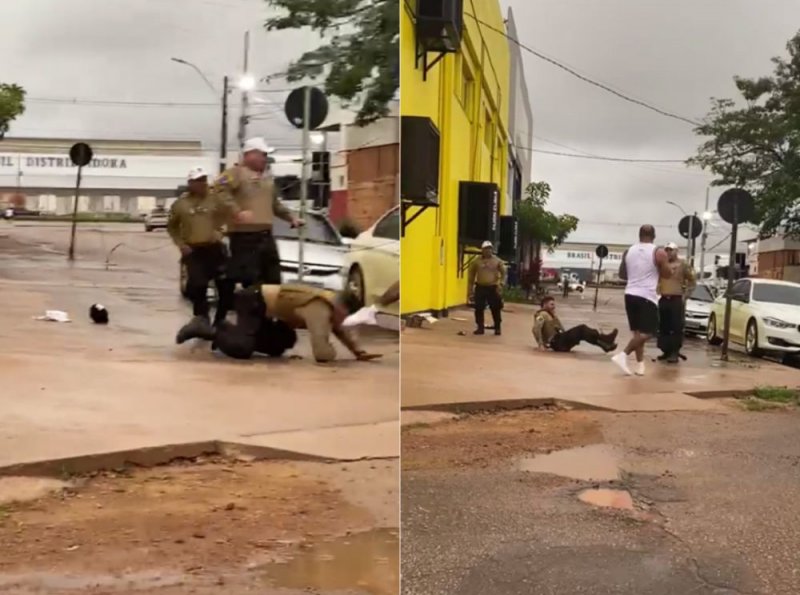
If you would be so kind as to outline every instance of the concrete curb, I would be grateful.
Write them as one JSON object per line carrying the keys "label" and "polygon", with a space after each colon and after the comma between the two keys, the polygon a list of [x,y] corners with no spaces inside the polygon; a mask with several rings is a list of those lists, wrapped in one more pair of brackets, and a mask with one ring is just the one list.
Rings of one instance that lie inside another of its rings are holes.
{"label": "concrete curb", "polygon": [[363,457],[352,459],[329,458],[305,453],[241,443],[221,441],[198,442],[150,447],[128,450],[14,464],[0,467],[0,477],[53,477],[60,478],[71,475],[81,475],[101,471],[105,471],[133,467],[153,467],[165,465],[181,460],[189,460],[204,456],[218,456],[262,461],[266,460],[326,463],[342,463],[366,460],[390,460],[398,457]]}

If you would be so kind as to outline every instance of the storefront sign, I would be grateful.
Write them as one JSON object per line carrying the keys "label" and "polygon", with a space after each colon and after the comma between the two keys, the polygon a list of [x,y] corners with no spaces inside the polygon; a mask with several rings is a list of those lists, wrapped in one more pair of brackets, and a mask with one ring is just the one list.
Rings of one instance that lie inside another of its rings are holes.
{"label": "storefront sign", "polygon": [[[64,168],[68,168],[75,167],[68,156],[22,155],[0,155],[0,168],[13,168],[17,167],[45,169]],[[85,167],[99,169],[128,169],[127,159],[123,157],[96,157]]]}

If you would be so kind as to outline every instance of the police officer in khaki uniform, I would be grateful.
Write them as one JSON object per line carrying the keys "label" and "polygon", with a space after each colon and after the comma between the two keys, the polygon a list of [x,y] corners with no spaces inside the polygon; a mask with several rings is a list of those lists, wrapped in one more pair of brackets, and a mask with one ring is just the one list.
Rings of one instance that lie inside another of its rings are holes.
{"label": "police officer in khaki uniform", "polygon": [[234,285],[225,275],[227,260],[227,251],[222,241],[221,228],[230,212],[209,189],[207,173],[202,167],[191,169],[188,176],[188,190],[174,202],[170,210],[167,229],[172,240],[178,248],[187,270],[187,295],[192,303],[194,319],[180,330],[176,338],[177,343],[184,343],[186,334],[210,332],[210,309],[207,297],[209,283],[213,281],[217,287],[218,301],[214,319],[214,326],[222,322],[233,305]]}
{"label": "police officer in khaki uniform", "polygon": [[680,259],[678,247],[675,243],[668,243],[665,248],[667,254],[670,276],[659,280],[658,292],[660,296],[659,303],[659,329],[658,346],[663,353],[658,359],[665,360],[669,363],[678,363],[683,340],[684,326],[684,310],[685,302],[696,286],[696,276],[691,266],[685,261]]}
{"label": "police officer in khaki uniform", "polygon": [[361,361],[368,361],[382,356],[368,353],[359,347],[353,337],[342,325],[345,318],[359,309],[358,300],[348,290],[338,293],[301,284],[281,285],[264,285],[239,291],[236,296],[236,324],[225,323],[219,326],[211,336],[199,336],[198,338],[213,339],[221,352],[236,359],[248,359],[256,352],[277,356],[294,345],[296,338],[294,329],[307,329],[310,335],[313,355],[318,363],[327,363],[336,359],[336,351],[330,340],[332,333]]}
{"label": "police officer in khaki uniform", "polygon": [[599,331],[582,324],[566,330],[556,313],[556,302],[552,296],[546,296],[541,303],[541,308],[534,316],[534,324],[532,331],[538,347],[542,351],[552,350],[556,352],[569,352],[583,341],[599,347],[607,353],[617,348],[615,341],[618,333],[616,328],[610,334],[603,334]]}
{"label": "police officer in khaki uniform", "polygon": [[484,323],[484,312],[488,303],[493,318],[495,335],[501,335],[502,290],[506,274],[505,266],[502,260],[494,256],[492,242],[486,241],[481,246],[482,252],[481,256],[473,260],[470,266],[468,284],[470,301],[474,301],[476,328],[474,335],[481,335],[485,334]]}
{"label": "police officer in khaki uniform", "polygon": [[274,181],[268,170],[268,155],[272,150],[262,138],[254,138],[244,142],[241,163],[224,171],[216,181],[214,191],[230,209],[232,217],[228,223],[231,258],[229,265],[229,277],[247,287],[257,284],[281,284],[280,256],[272,232],[274,217],[280,217],[295,227],[302,225],[303,221],[295,217],[288,208],[280,202]]}

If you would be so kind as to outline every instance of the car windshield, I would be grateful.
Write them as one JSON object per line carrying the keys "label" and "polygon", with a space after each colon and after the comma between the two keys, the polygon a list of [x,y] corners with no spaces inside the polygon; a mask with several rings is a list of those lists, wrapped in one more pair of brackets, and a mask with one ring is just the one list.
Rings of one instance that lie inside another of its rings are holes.
{"label": "car windshield", "polygon": [[714,300],[713,295],[708,287],[704,285],[697,285],[694,290],[690,296],[690,300],[691,299],[702,302],[713,302]]}
{"label": "car windshield", "polygon": [[[304,238],[307,242],[335,245],[341,245],[341,241],[338,235],[331,225],[322,215],[307,213]],[[289,223],[281,219],[276,218],[273,225],[273,233],[277,238],[287,240],[298,240],[298,230],[291,228]]]}
{"label": "car windshield", "polygon": [[760,302],[800,306],[800,285],[787,285],[764,283],[755,283],[753,289],[753,300]]}

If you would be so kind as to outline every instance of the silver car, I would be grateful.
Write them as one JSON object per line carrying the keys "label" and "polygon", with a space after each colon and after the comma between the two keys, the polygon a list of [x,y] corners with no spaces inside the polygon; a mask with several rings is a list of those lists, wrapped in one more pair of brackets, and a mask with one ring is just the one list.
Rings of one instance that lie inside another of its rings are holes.
{"label": "silver car", "polygon": [[712,305],[714,301],[714,294],[712,290],[708,285],[702,284],[698,284],[686,302],[684,328],[685,333],[691,335],[705,335],[707,331]]}
{"label": "silver car", "polygon": [[151,232],[156,229],[166,229],[169,215],[165,207],[157,207],[145,216],[144,227],[146,232]]}

